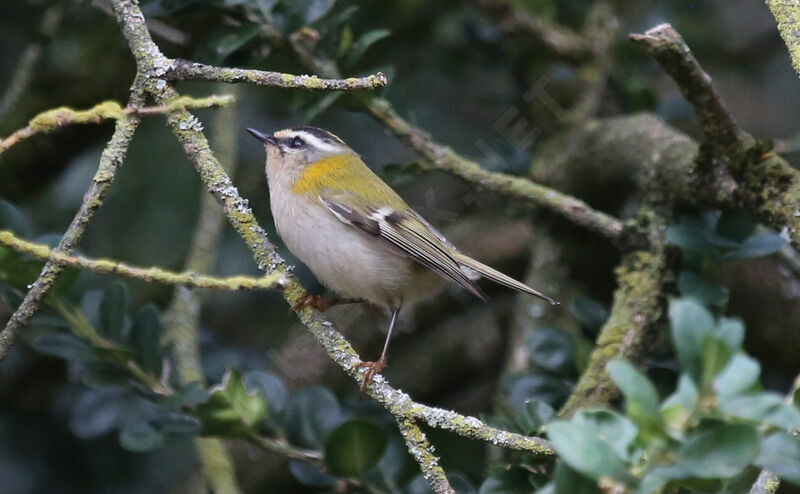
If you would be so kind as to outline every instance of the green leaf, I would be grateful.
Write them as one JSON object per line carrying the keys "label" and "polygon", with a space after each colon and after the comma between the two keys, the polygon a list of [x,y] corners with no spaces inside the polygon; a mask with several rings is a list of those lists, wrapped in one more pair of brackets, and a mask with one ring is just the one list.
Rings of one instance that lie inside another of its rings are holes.
{"label": "green leaf", "polygon": [[678,289],[682,296],[693,298],[705,305],[723,306],[728,303],[730,292],[728,287],[712,281],[692,271],[686,270],[682,270],[678,277]]}
{"label": "green leaf", "polygon": [[608,442],[602,440],[594,435],[594,431],[586,426],[564,421],[554,421],[547,425],[546,430],[556,452],[571,468],[595,480],[605,476],[628,483],[632,482],[632,478],[623,462]]}
{"label": "green leaf", "polygon": [[529,351],[529,361],[541,368],[561,376],[570,376],[574,374],[575,368],[575,345],[571,337],[563,331],[553,328],[545,327],[531,331],[526,339],[526,345]]}
{"label": "green leaf", "polygon": [[525,403],[522,411],[516,415],[516,421],[523,433],[529,435],[536,433],[546,423],[555,418],[555,410],[548,403],[538,400],[530,400]]}
{"label": "green leaf", "polygon": [[192,382],[175,390],[174,394],[163,399],[162,403],[165,407],[177,409],[185,407],[195,407],[201,403],[208,400],[209,394],[198,382]]}
{"label": "green leaf", "polygon": [[754,258],[766,256],[777,252],[787,244],[787,240],[778,234],[770,233],[768,234],[761,234],[752,236],[748,238],[736,249],[723,255],[723,260],[730,261],[747,258]]}
{"label": "green leaf", "polygon": [[669,314],[670,318],[672,339],[678,355],[682,370],[688,373],[698,381],[700,377],[701,367],[701,345],[704,338],[714,327],[714,320],[709,311],[695,301],[688,299],[678,299],[670,302]]}
{"label": "green leaf", "polygon": [[276,415],[280,414],[284,409],[288,400],[288,392],[284,384],[279,377],[272,373],[261,371],[252,371],[244,375],[244,384],[246,389],[251,392],[256,392],[261,395],[264,399],[270,412]]}
{"label": "green leaf", "polygon": [[761,444],[759,433],[754,427],[742,424],[726,424],[698,433],[682,444],[678,451],[678,464],[689,472],[695,477],[703,479],[723,478],[731,478],[737,475],[758,457]]}
{"label": "green leaf", "polygon": [[105,362],[88,362],[84,363],[81,372],[81,380],[88,386],[94,387],[109,386],[122,386],[126,385],[130,382],[131,376],[123,369],[116,365]]}
{"label": "green leaf", "polygon": [[256,23],[250,23],[234,28],[228,28],[216,30],[201,48],[198,57],[202,59],[207,60],[211,63],[222,63],[225,59],[248,43],[253,39],[257,37],[260,31],[260,25]]}
{"label": "green leaf", "polygon": [[650,433],[658,433],[662,428],[658,394],[654,386],[648,378],[629,363],[619,360],[612,360],[607,364],[606,369],[609,375],[625,397],[627,415],[644,431]]}
{"label": "green leaf", "polygon": [[741,320],[737,318],[726,318],[724,317],[719,320],[717,327],[716,336],[723,339],[727,344],[732,353],[736,353],[741,349],[744,339],[744,326]]}
{"label": "green leaf", "polygon": [[664,420],[671,429],[681,432],[686,425],[687,420],[697,404],[698,392],[697,388],[693,380],[686,374],[681,374],[678,381],[678,387],[676,391],[662,403],[661,412]]}
{"label": "green leaf", "polygon": [[800,429],[800,412],[795,407],[788,403],[782,402],[776,409],[765,418],[766,422],[784,430],[793,430]]}
{"label": "green leaf", "polygon": [[188,435],[191,434],[198,434],[202,431],[203,425],[200,419],[192,415],[186,413],[175,411],[164,411],[159,413],[153,418],[151,422],[159,431],[167,433]]}
{"label": "green leaf", "polygon": [[125,425],[119,432],[119,443],[125,449],[136,452],[142,452],[151,450],[159,446],[163,443],[163,434],[156,430],[146,422],[139,421],[135,421]]}
{"label": "green leaf", "polygon": [[752,235],[756,228],[757,224],[748,218],[737,214],[729,213],[722,213],[717,223],[716,232],[719,235],[737,242],[743,242]]}
{"label": "green leaf", "polygon": [[345,66],[352,66],[362,57],[369,47],[378,41],[389,36],[392,33],[386,29],[375,29],[367,32],[360,36],[359,38],[352,46],[345,56],[343,61]]}
{"label": "green leaf", "polygon": [[99,310],[99,333],[103,336],[115,342],[121,343],[125,343],[126,337],[125,319],[128,309],[128,291],[126,286],[120,282],[115,282],[103,292]]}
{"label": "green leaf", "polygon": [[67,360],[81,362],[88,362],[95,361],[96,357],[90,346],[82,340],[71,334],[67,333],[52,333],[45,336],[38,338],[31,343],[31,347],[37,352]]}
{"label": "green leaf", "polygon": [[729,361],[731,357],[730,351],[725,341],[713,335],[707,334],[703,339],[701,346],[702,356],[701,389],[706,389],[711,383],[714,378],[722,371]]}
{"label": "green leaf", "polygon": [[554,486],[554,494],[599,494],[602,492],[595,482],[580,474],[571,468],[566,463],[560,462],[556,464],[553,476]]}
{"label": "green leaf", "polygon": [[609,313],[606,307],[594,299],[584,295],[578,295],[569,301],[569,311],[578,321],[581,325],[590,330],[595,331],[599,330],[608,319]]}
{"label": "green leaf", "polygon": [[775,412],[783,403],[783,397],[777,393],[767,392],[761,392],[744,395],[720,396],[719,401],[719,406],[720,410],[729,415],[753,421],[759,422],[765,420],[770,414]]}
{"label": "green leaf", "polygon": [[528,480],[529,472],[519,467],[511,466],[505,470],[491,475],[481,484],[478,494],[529,494],[531,491],[531,486]]}
{"label": "green leaf", "polygon": [[251,393],[246,390],[243,384],[241,374],[237,371],[232,369],[227,371],[220,384],[211,388],[208,401],[197,406],[198,416],[202,419],[205,432],[212,435],[233,436],[245,435],[264,415],[267,409],[264,399],[255,392]]}
{"label": "green leaf", "polygon": [[160,376],[162,371],[162,361],[160,340],[161,330],[161,324],[159,314],[154,305],[147,305],[138,311],[135,316],[130,335],[131,342],[136,354],[136,359],[141,365],[144,370],[156,376]]}
{"label": "green leaf", "polygon": [[322,448],[326,443],[329,435],[344,419],[338,399],[330,390],[321,386],[315,386],[297,391],[291,397],[283,416],[284,423],[288,437],[293,443],[303,447],[312,448]]}
{"label": "green leaf", "polygon": [[684,250],[693,251],[701,253],[713,252],[713,246],[708,240],[708,235],[706,231],[696,226],[683,224],[675,224],[668,227],[666,233],[666,238],[667,244],[676,246]]}
{"label": "green leaf", "polygon": [[760,453],[754,463],[758,466],[776,473],[781,478],[800,487],[800,441],[785,432],[779,432],[768,436],[764,441]]}
{"label": "green leaf", "polygon": [[343,423],[332,432],[325,447],[325,463],[332,474],[342,476],[360,476],[377,464],[387,444],[387,436],[381,428],[367,421],[359,419],[354,419]]}
{"label": "green leaf", "polygon": [[725,367],[713,381],[713,386],[718,395],[734,395],[742,393],[750,388],[758,382],[758,378],[760,374],[760,366],[758,362],[745,354],[740,353],[733,356]]}
{"label": "green leaf", "polygon": [[625,459],[630,459],[630,448],[638,433],[636,425],[627,418],[622,416],[617,413],[610,410],[602,409],[595,410],[581,410],[577,412],[571,421],[578,425],[592,430],[594,435],[608,443],[619,457]]}

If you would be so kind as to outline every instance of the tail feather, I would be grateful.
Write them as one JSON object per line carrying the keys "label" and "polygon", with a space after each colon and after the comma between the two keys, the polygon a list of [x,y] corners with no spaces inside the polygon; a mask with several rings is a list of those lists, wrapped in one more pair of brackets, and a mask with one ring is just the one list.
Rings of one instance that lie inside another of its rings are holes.
{"label": "tail feather", "polygon": [[484,277],[499,284],[537,297],[547,301],[554,306],[560,303],[534,289],[506,275],[463,254],[458,253],[455,258],[458,263],[467,268],[475,271]]}

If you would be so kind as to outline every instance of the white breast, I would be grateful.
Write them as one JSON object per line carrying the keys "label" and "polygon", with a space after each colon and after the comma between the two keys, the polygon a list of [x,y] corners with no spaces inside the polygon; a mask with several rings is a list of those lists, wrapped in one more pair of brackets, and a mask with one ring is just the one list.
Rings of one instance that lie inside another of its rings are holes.
{"label": "white breast", "polygon": [[[342,296],[362,298],[379,305],[396,308],[403,301],[409,301],[419,291],[420,271],[413,260],[381,244],[382,240],[371,236],[339,220],[316,198],[294,195],[288,187],[275,187],[270,182],[271,206],[277,230],[289,250],[307,265],[321,282]],[[428,276],[424,276],[426,282],[433,281]],[[431,282],[431,288],[435,290],[436,284]]]}

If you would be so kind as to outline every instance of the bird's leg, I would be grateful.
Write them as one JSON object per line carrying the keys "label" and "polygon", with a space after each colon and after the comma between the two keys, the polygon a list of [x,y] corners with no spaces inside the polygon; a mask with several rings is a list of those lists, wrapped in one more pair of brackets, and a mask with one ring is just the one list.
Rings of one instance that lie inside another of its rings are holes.
{"label": "bird's leg", "polygon": [[306,293],[294,304],[291,307],[291,311],[295,312],[307,306],[313,307],[321,311],[324,311],[336,305],[355,303],[359,303],[363,301],[362,299],[354,298],[342,298],[336,297],[327,299],[321,295],[311,295]]}
{"label": "bird's leg", "polygon": [[365,391],[367,386],[372,382],[374,375],[379,373],[387,366],[387,360],[386,356],[393,329],[396,323],[400,308],[393,309],[385,343],[379,360],[372,362],[361,362],[355,366],[358,368],[366,367],[366,371],[360,388],[362,393]]}

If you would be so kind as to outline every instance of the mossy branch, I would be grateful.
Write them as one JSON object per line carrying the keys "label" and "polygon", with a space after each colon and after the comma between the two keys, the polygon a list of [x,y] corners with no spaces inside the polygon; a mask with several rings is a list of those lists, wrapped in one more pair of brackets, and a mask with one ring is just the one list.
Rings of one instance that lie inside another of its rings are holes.
{"label": "mossy branch", "polygon": [[189,271],[178,273],[155,267],[144,268],[131,266],[117,261],[106,259],[93,259],[81,256],[73,256],[50,248],[46,245],[25,241],[15,236],[12,232],[5,230],[0,230],[0,245],[7,247],[18,252],[28,254],[62,267],[66,266],[89,271],[103,275],[117,276],[142,280],[147,282],[180,285],[190,288],[210,288],[224,290],[252,290],[256,289],[267,290],[279,289],[284,281],[280,275],[269,275],[258,278],[245,276],[217,277],[199,274]]}
{"label": "mossy branch", "polygon": [[247,83],[262,86],[316,90],[337,91],[348,91],[380,88],[386,85],[388,81],[386,76],[380,72],[364,77],[340,79],[330,79],[322,78],[312,75],[296,75],[285,73],[248,69],[217,67],[181,59],[168,61],[169,65],[165,75],[166,79],[177,81],[184,81],[188,80],[233,83]]}
{"label": "mossy branch", "polygon": [[20,141],[37,134],[50,132],[66,126],[80,124],[96,124],[108,120],[119,120],[134,116],[163,114],[187,108],[196,109],[217,107],[229,105],[235,101],[231,95],[213,96],[198,98],[186,96],[176,99],[168,104],[155,107],[139,107],[133,106],[123,107],[115,101],[104,101],[87,110],[77,110],[67,107],[61,107],[45,111],[33,117],[29,122],[27,126],[14,132],[7,138],[0,140],[0,154]]}
{"label": "mossy branch", "polygon": [[700,118],[706,139],[704,146],[711,152],[699,152],[690,168],[686,171],[691,180],[690,201],[721,209],[734,210],[745,215],[753,216],[765,224],[784,233],[796,248],[800,248],[800,173],[779,156],[769,151],[768,146],[755,140],[748,134],[740,130],[711,84],[711,79],[699,64],[682,38],[668,23],[652,28],[642,35],[631,35],[631,39],[644,46],[675,81]]}
{"label": "mossy branch", "polygon": [[[168,114],[167,122],[211,194],[217,199],[230,223],[246,242],[260,268],[270,274],[278,274],[287,278],[283,293],[288,303],[295,304],[306,292],[256,221],[246,201],[241,198],[224,169],[211,151],[206,138],[193,115],[186,110]],[[450,411],[439,410],[415,403],[407,395],[388,386],[379,375],[367,390],[367,394],[377,400],[398,419],[419,419],[432,426],[455,431],[463,435],[490,440],[495,444],[531,452],[542,457],[551,457],[554,453],[546,441],[494,429],[472,417],[466,417]],[[169,83],[165,84],[161,78],[166,72],[169,64],[149,35],[143,16],[137,5],[127,0],[112,0],[112,8],[136,61],[138,70],[147,78],[143,85],[158,104],[167,104],[179,96]],[[297,312],[300,320],[324,348],[332,360],[359,383],[363,378],[363,371],[357,367],[360,359],[350,344],[320,312],[310,307],[306,307]],[[437,461],[431,452],[426,465],[420,465],[423,470],[433,468]]]}
{"label": "mossy branch", "polygon": [[477,163],[463,157],[448,147],[435,142],[427,132],[413,126],[401,117],[386,99],[372,98],[365,102],[366,109],[376,120],[406,142],[429,162],[432,168],[450,173],[480,187],[522,200],[534,206],[542,207],[558,214],[575,223],[615,241],[622,234],[623,226],[621,221],[605,213],[595,210],[579,199],[534,182],[526,178],[486,170]]}
{"label": "mossy branch", "polygon": [[660,317],[663,303],[660,299],[666,266],[666,258],[663,249],[663,242],[656,241],[652,250],[641,250],[626,254],[616,271],[618,287],[615,292],[611,312],[598,337],[588,365],[559,414],[563,417],[569,417],[581,408],[607,404],[619,395],[619,391],[610,379],[605,370],[606,365],[610,360],[618,358],[633,360],[637,360],[641,357],[647,329]]}
{"label": "mossy branch", "polygon": [[[56,251],[68,254],[76,247],[85,230],[86,226],[93,217],[95,212],[102,204],[104,198],[127,152],[128,147],[138,125],[138,118],[123,118],[117,120],[114,133],[101,155],[98,168],[75,216],[56,247]],[[55,283],[63,269],[57,263],[47,262],[38,278],[31,286],[20,305],[11,317],[0,334],[0,361],[4,358],[16,340],[20,330],[27,325],[45,297]],[[144,93],[138,87],[143,81],[137,76],[130,98],[129,106],[144,106]]]}
{"label": "mossy branch", "polygon": [[800,30],[797,29],[800,24],[800,1],[796,0],[765,0],[768,6],[777,23],[778,30],[785,43],[789,53],[792,64],[799,76],[800,74]]}

